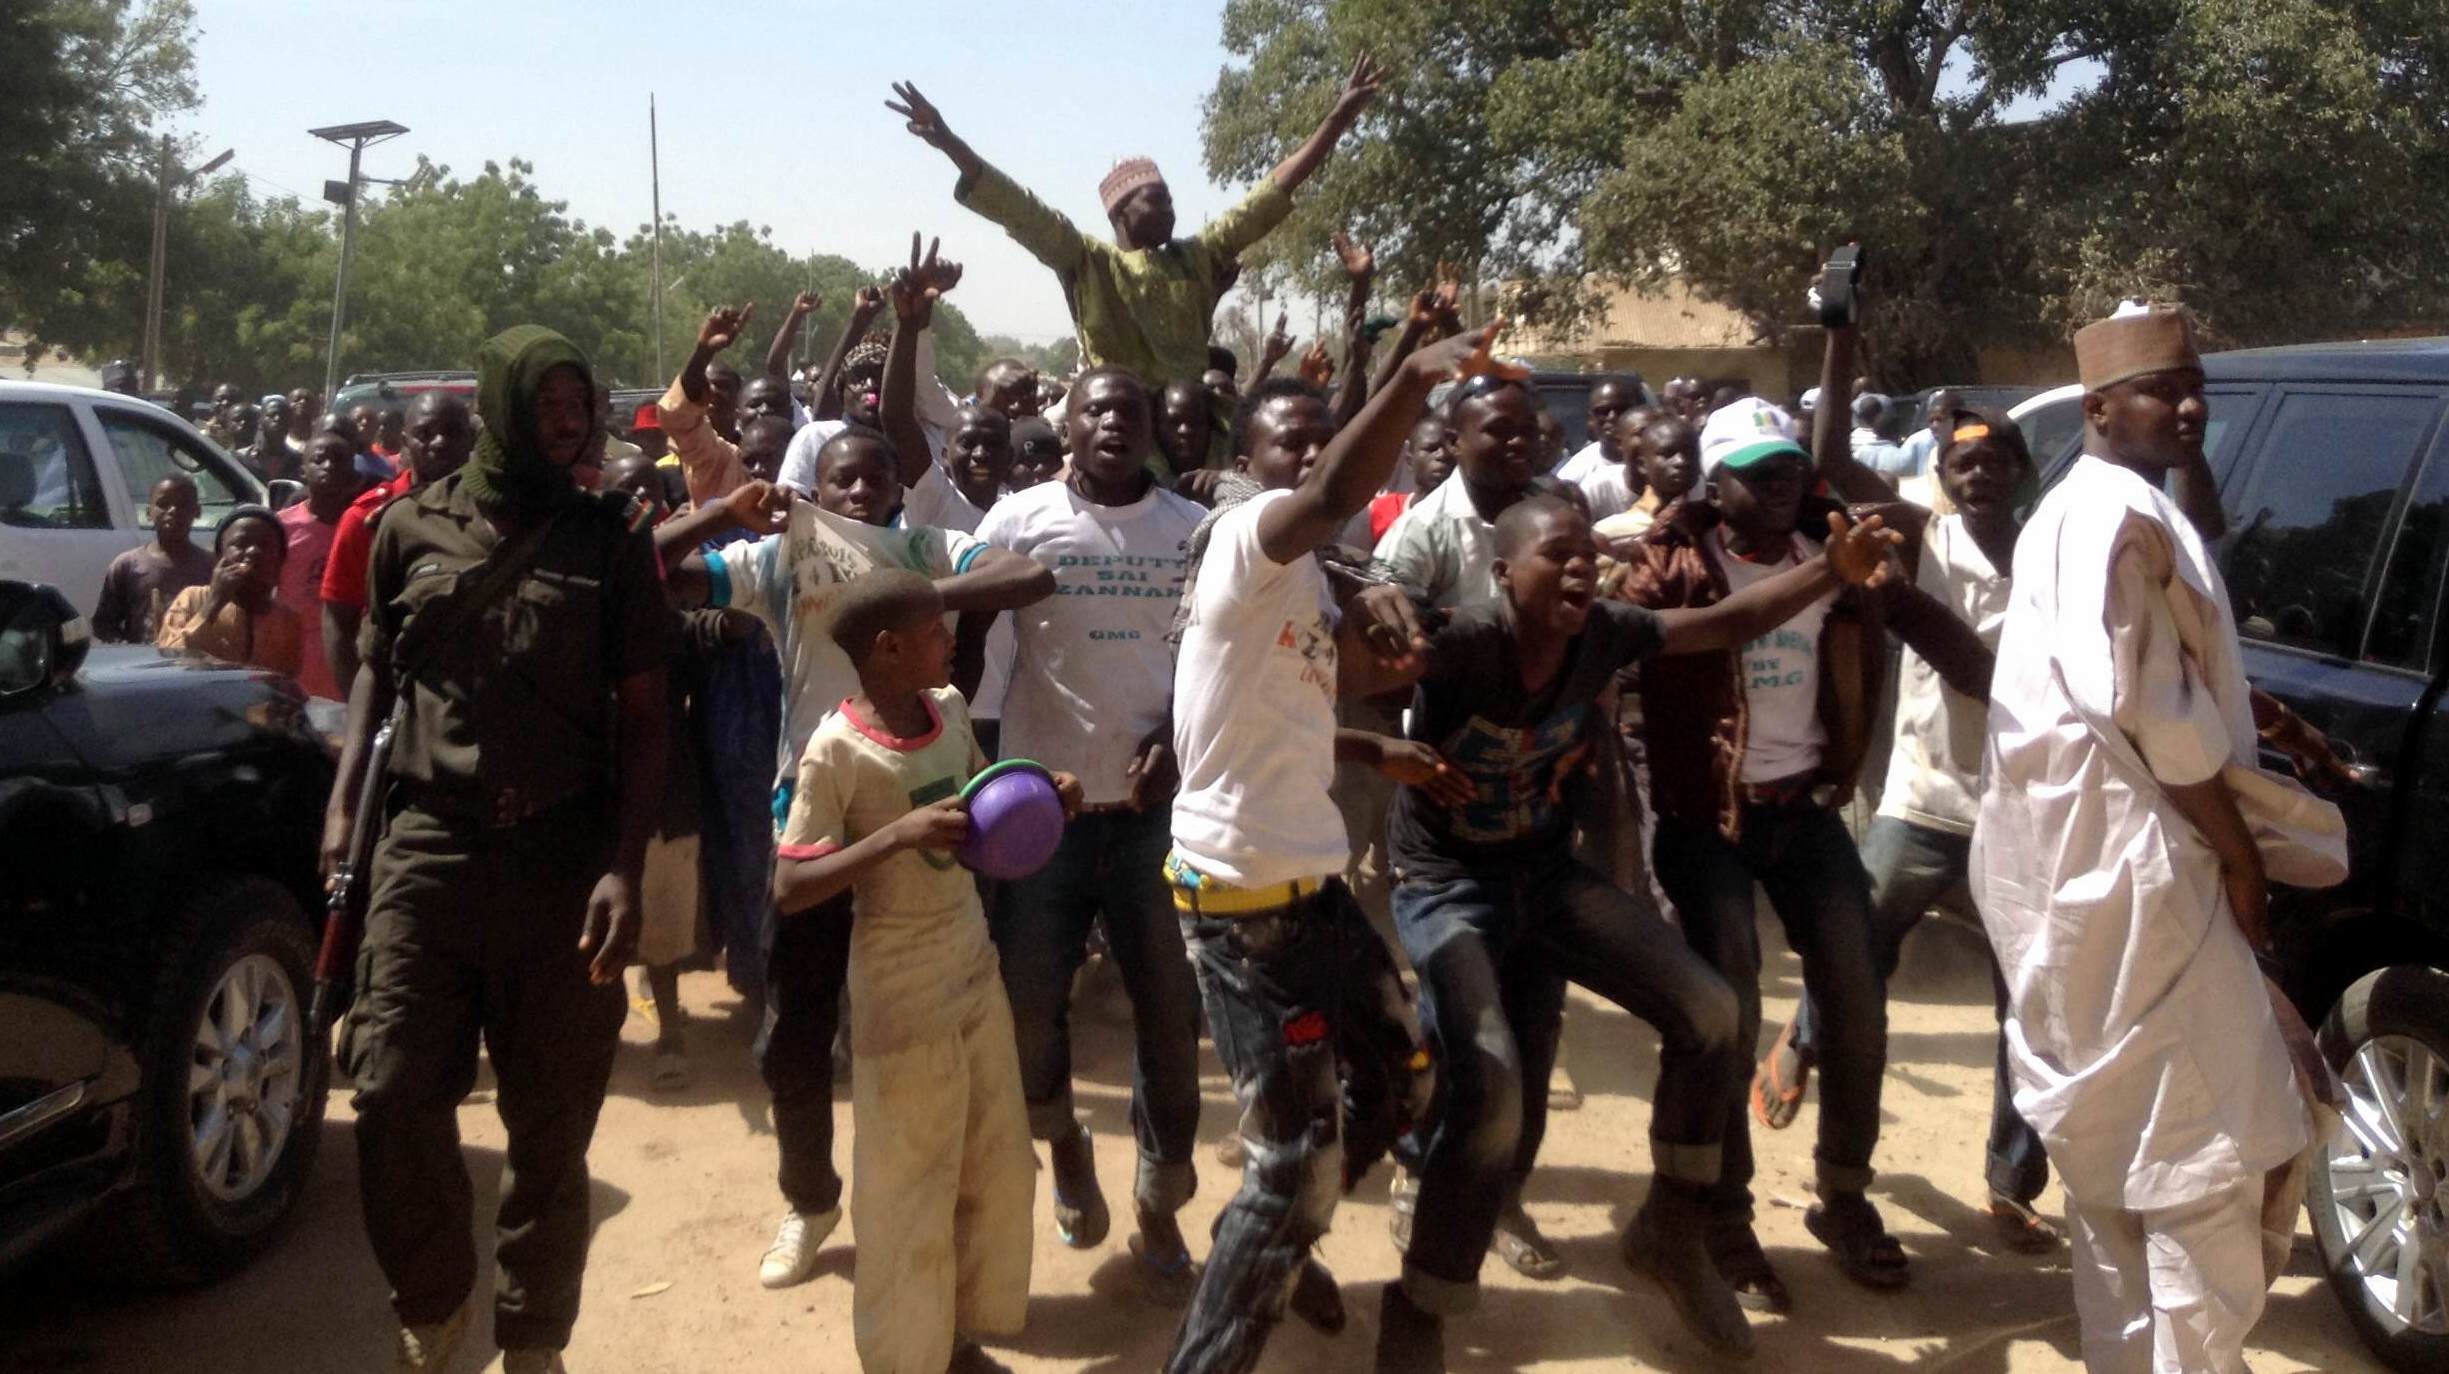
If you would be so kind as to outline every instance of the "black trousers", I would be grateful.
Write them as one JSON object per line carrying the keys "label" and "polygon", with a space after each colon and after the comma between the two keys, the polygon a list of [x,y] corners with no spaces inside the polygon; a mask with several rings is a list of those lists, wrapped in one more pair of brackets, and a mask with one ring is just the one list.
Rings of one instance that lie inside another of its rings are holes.
{"label": "black trousers", "polygon": [[844,1182],[834,1166],[833,1046],[840,1022],[852,933],[852,894],[847,891],[821,905],[793,915],[779,916],[770,905],[764,934],[766,1007],[753,1052],[769,1093],[779,1156],[778,1185],[793,1211],[814,1214],[839,1206]]}
{"label": "black trousers", "polygon": [[494,1339],[503,1349],[564,1348],[576,1318],[591,1226],[586,1160],[626,1009],[623,985],[594,986],[577,945],[589,896],[610,858],[612,826],[601,802],[577,799],[503,830],[483,829],[408,806],[396,811],[375,858],[367,923],[356,967],[358,994],[341,1044],[345,1071],[354,1079],[361,1191],[368,1236],[403,1324],[436,1324],[459,1309],[474,1285],[473,1190],[463,1161],[455,1111],[475,1084],[480,1035],[494,1067],[507,1144],[495,1220],[496,1281]]}

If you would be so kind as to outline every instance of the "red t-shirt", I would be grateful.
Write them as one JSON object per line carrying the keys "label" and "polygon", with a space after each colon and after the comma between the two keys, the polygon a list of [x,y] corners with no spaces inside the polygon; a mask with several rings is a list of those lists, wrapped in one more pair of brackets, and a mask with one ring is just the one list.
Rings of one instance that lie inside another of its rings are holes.
{"label": "red t-shirt", "polygon": [[339,522],[327,523],[315,519],[309,503],[302,501],[280,511],[277,518],[285,532],[286,552],[277,592],[278,599],[301,617],[303,659],[296,678],[309,695],[338,701],[341,695],[324,654],[318,589],[329,572],[329,561]]}
{"label": "red t-shirt", "polygon": [[1373,498],[1368,508],[1369,525],[1373,541],[1382,541],[1387,531],[1411,502],[1413,494],[1387,492]]}
{"label": "red t-shirt", "polygon": [[[403,470],[398,476],[361,494],[340,517],[328,554],[320,589],[320,600],[363,612],[367,602],[367,578],[373,532],[371,521],[390,500],[407,492],[414,483],[413,470]],[[312,612],[319,619],[319,607]]]}

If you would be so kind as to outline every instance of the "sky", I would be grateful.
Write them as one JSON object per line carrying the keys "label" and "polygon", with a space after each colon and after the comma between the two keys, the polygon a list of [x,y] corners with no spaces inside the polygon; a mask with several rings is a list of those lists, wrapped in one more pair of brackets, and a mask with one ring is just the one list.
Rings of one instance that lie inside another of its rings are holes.
{"label": "sky", "polygon": [[[258,193],[318,200],[323,181],[346,177],[346,150],[308,136],[308,128],[388,118],[412,132],[366,151],[366,176],[405,177],[420,154],[465,176],[516,156],[534,164],[534,182],[575,217],[625,235],[651,222],[647,94],[654,92],[660,125],[662,208],[694,230],[742,220],[769,227],[786,252],[833,252],[876,270],[906,259],[913,229],[944,238],[943,254],[967,267],[953,300],[979,330],[1041,343],[1071,332],[1056,279],[993,226],[952,201],[953,168],[882,106],[894,80],[913,80],[976,151],[1085,227],[1105,231],[1096,184],[1117,158],[1145,153],[1166,172],[1186,228],[1228,207],[1241,191],[1210,185],[1200,160],[1200,105],[1225,62],[1215,5],[1164,0],[1040,0],[1031,4],[897,0],[888,5],[743,0],[707,7],[614,0],[404,0],[342,7],[270,0],[196,0],[199,108],[180,122],[198,161],[230,147]],[[1082,81],[1092,50],[1119,56]]]}

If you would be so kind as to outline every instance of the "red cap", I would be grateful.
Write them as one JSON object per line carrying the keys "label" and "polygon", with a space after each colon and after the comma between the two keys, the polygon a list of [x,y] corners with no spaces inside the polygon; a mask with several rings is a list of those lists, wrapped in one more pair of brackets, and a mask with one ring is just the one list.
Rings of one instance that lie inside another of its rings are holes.
{"label": "red cap", "polygon": [[632,430],[661,430],[658,405],[652,402],[640,404],[633,418]]}

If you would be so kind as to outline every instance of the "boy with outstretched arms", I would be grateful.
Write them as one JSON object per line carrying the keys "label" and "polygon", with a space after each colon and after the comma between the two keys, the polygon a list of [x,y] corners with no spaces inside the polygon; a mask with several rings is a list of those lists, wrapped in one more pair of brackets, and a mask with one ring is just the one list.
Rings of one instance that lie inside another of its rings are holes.
{"label": "boy with outstretched arms", "polygon": [[[734,606],[756,613],[776,641],[785,673],[776,814],[784,814],[806,741],[826,714],[856,690],[856,672],[831,633],[843,591],[873,567],[900,567],[934,580],[950,612],[993,612],[1024,605],[1051,593],[1052,577],[1027,559],[993,550],[967,535],[940,529],[888,527],[901,498],[897,456],[881,432],[853,426],[837,433],[817,453],[814,503],[753,482],[702,513],[708,524],[689,527],[689,542],[718,536],[723,520],[763,535],[752,543],[687,557],[671,569],[666,585],[677,605]],[[839,1220],[842,1182],[832,1163],[832,1050],[850,944],[849,898],[840,897],[840,909],[775,920],[765,935],[766,1007],[756,1051],[772,1100],[782,1190],[790,1209],[760,1267],[760,1283],[777,1288],[804,1282],[814,1271],[817,1249]]]}
{"label": "boy with outstretched arms", "polygon": [[1516,980],[1516,965],[1535,960],[1654,1024],[1664,1040],[1650,1137],[1656,1182],[1622,1241],[1626,1256],[1665,1286],[1680,1315],[1714,1351],[1742,1355],[1751,1343],[1735,1294],[1715,1273],[1701,1240],[1741,1053],[1734,994],[1662,917],[1645,893],[1627,892],[1575,858],[1567,776],[1613,721],[1600,707],[1619,670],[1659,655],[1723,651],[1767,630],[1840,584],[1879,579],[1887,546],[1875,518],[1857,530],[1832,517],[1832,551],[1707,608],[1656,612],[1598,599],[1598,548],[1586,514],[1544,491],[1513,503],[1495,521],[1493,570],[1501,601],[1461,611],[1433,637],[1409,724],[1412,737],[1437,749],[1456,775],[1401,790],[1390,824],[1397,928],[1422,985],[1422,1016],[1443,1075],[1442,1106],[1421,1165],[1419,1198],[1401,1283],[1386,1290],[1379,1374],[1443,1373],[1441,1317],[1473,1305],[1479,1265],[1504,1211],[1519,1208],[1517,1164],[1525,1090],[1514,1022],[1541,1036],[1554,1007]]}
{"label": "boy with outstretched arms", "polygon": [[[854,1287],[854,1333],[861,1366],[872,1374],[982,1374],[1001,1369],[969,1336],[1018,1332],[1025,1320],[1031,1259],[1030,1219],[1035,1182],[1010,1020],[974,882],[953,857],[970,826],[960,790],[986,762],[969,732],[962,697],[950,684],[953,639],[936,586],[915,572],[887,567],[853,582],[838,604],[831,637],[856,669],[858,690],[825,717],[808,742],[777,852],[774,901],[785,920],[829,920],[850,926],[855,1058],[853,1207],[862,1231]],[[1053,780],[1068,814],[1080,803],[1077,780],[1058,772]],[[841,899],[856,893],[856,921]]]}
{"label": "boy with outstretched arms", "polygon": [[[1353,998],[1389,960],[1383,944],[1357,910],[1341,880],[1349,847],[1332,797],[1338,650],[1326,575],[1314,556],[1386,482],[1428,389],[1447,375],[1496,371],[1487,351],[1494,325],[1415,355],[1351,425],[1320,445],[1250,441],[1258,425],[1242,425],[1247,469],[1266,490],[1208,523],[1190,584],[1175,681],[1174,738],[1182,766],[1167,871],[1218,1051],[1233,1079],[1246,1155],[1241,1189],[1220,1217],[1211,1253],[1166,1367],[1173,1374],[1241,1374],[1255,1363],[1333,1210],[1346,1165],[1338,1122],[1337,1033],[1346,1018],[1384,1010],[1384,1001]],[[1409,644],[1381,646],[1401,657]]]}

